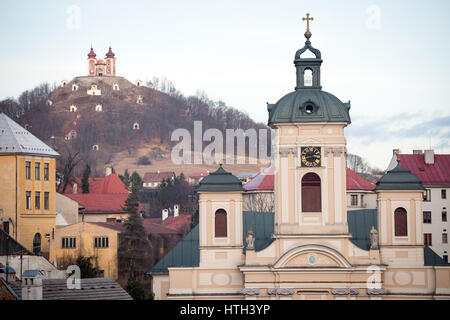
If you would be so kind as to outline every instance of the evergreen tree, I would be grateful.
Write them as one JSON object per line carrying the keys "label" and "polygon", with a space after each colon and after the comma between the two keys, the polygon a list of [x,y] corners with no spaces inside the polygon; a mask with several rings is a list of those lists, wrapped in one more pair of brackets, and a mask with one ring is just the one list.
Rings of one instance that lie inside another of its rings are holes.
{"label": "evergreen tree", "polygon": [[199,211],[198,208],[192,216],[191,225],[190,224],[191,229],[195,227],[199,222]]}
{"label": "evergreen tree", "polygon": [[139,207],[139,184],[135,183],[131,183],[131,192],[130,192],[123,208],[128,213],[128,217],[124,223],[126,230],[120,234],[119,255],[119,272],[123,272],[130,269],[132,261],[135,265],[135,274],[143,277],[151,262],[152,257],[149,253],[153,251],[145,229],[142,223],[142,218],[138,211]]}
{"label": "evergreen tree", "polygon": [[128,190],[130,187],[130,176],[127,168],[124,173],[124,175],[119,175],[119,177],[125,185]]}
{"label": "evergreen tree", "polygon": [[139,192],[142,190],[143,186],[143,180],[140,176],[136,171],[134,171],[130,178],[130,183],[132,186],[130,187],[134,188],[135,187],[138,191]]}
{"label": "evergreen tree", "polygon": [[126,287],[126,290],[134,300],[145,300],[146,298],[144,287],[142,283],[136,279],[135,272],[136,272],[135,267],[134,261],[131,261],[130,266],[128,279]]}
{"label": "evergreen tree", "polygon": [[89,178],[91,171],[90,167],[87,163],[82,177],[82,193],[89,193]]}
{"label": "evergreen tree", "polygon": [[92,278],[96,277],[97,273],[97,269],[93,267],[93,265],[91,261],[94,257],[88,257],[78,256],[77,260],[76,261],[76,265],[80,268],[81,274],[81,278]]}

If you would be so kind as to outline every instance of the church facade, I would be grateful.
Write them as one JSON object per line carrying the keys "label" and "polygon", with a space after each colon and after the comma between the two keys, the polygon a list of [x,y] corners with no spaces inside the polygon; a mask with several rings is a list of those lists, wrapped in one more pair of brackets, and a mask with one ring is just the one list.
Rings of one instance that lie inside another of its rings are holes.
{"label": "church facade", "polygon": [[110,46],[109,49],[104,59],[97,59],[94,51],[92,46],[88,55],[88,76],[116,76],[116,60],[115,55],[112,50]]}
{"label": "church facade", "polygon": [[[321,52],[311,46],[308,15],[308,28],[305,34],[306,40],[304,47],[296,52],[294,61],[297,78],[295,90],[281,98],[276,104],[268,104],[269,124],[276,132],[274,171],[274,212],[243,212],[243,188],[241,182],[221,167],[202,180],[197,189],[199,196],[199,224],[147,273],[152,276],[152,289],[157,299],[450,299],[450,266],[423,243],[422,205],[424,188],[418,178],[399,164],[380,179],[376,184],[377,210],[354,210],[347,213],[346,188],[346,140],[343,129],[350,124],[350,102],[344,103],[333,95],[322,90],[320,78]],[[306,51],[312,52],[315,58],[301,58]]]}

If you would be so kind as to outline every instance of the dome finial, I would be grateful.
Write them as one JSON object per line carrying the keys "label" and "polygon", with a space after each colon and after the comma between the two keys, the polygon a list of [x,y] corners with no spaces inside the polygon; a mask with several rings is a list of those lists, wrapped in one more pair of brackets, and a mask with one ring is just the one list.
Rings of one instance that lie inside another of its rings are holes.
{"label": "dome finial", "polygon": [[303,16],[302,20],[307,22],[307,30],[304,35],[305,35],[305,37],[309,40],[310,36],[311,38],[312,33],[310,32],[309,23],[309,22],[314,20],[314,18],[312,17],[310,17],[310,13],[306,13],[306,18],[304,17]]}

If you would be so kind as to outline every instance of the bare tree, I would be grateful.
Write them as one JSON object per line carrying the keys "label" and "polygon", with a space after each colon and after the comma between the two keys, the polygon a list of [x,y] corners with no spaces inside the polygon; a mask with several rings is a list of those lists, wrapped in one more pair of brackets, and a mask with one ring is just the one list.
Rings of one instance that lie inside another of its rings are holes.
{"label": "bare tree", "polygon": [[247,195],[245,203],[245,211],[264,212],[273,212],[274,210],[274,196],[273,192],[265,192],[263,193],[260,192],[256,193],[251,193]]}
{"label": "bare tree", "polygon": [[360,173],[368,173],[372,170],[371,169],[366,160],[359,156],[354,154],[349,153],[347,156],[347,167],[355,172]]}
{"label": "bare tree", "polygon": [[60,159],[61,163],[62,173],[62,182],[58,185],[57,192],[64,194],[67,186],[68,185],[74,169],[81,160],[82,159],[77,156],[79,156],[79,152],[72,153],[70,149],[66,147],[66,155],[65,157]]}

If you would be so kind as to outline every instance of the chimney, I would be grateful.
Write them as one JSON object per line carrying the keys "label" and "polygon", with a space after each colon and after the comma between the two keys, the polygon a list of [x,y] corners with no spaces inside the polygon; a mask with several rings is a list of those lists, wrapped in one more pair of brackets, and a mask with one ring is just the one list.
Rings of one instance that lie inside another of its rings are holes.
{"label": "chimney", "polygon": [[162,222],[164,222],[168,217],[168,213],[169,215],[168,209],[163,209],[162,212]]}
{"label": "chimney", "polygon": [[109,165],[107,168],[106,166],[105,177],[110,175],[111,173],[112,175],[112,169]]}
{"label": "chimney", "polygon": [[77,190],[78,186],[76,183],[73,185],[73,194],[77,194]]}
{"label": "chimney", "polygon": [[174,217],[180,216],[179,215],[179,204],[175,204],[174,207]]}
{"label": "chimney", "polygon": [[424,155],[425,164],[434,164],[434,150],[425,150]]}
{"label": "chimney", "polygon": [[41,278],[33,277],[24,277],[22,280],[22,300],[42,300],[42,290],[43,292],[42,280]]}
{"label": "chimney", "polygon": [[423,150],[413,150],[413,154],[423,154]]}

